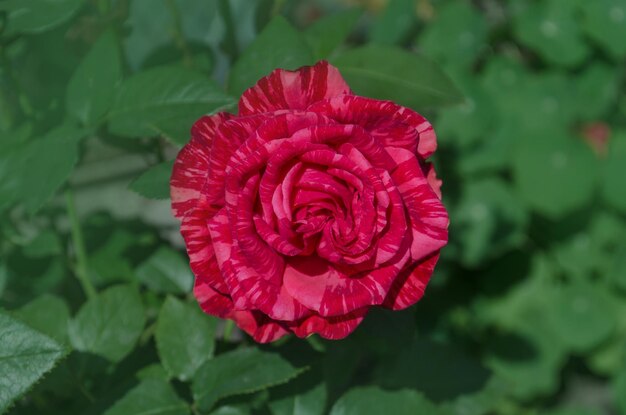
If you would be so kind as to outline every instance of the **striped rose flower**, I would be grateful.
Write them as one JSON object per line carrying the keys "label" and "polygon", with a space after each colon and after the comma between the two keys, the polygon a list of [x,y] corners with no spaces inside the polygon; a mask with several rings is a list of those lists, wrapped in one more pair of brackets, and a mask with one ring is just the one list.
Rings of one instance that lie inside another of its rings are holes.
{"label": "striped rose flower", "polygon": [[202,309],[211,315],[231,319],[258,342],[271,342],[291,332],[301,338],[316,333],[327,339],[342,339],[355,329],[373,305],[399,311],[420,300],[443,246],[447,243],[448,215],[440,200],[440,184],[432,165],[425,161],[436,150],[436,137],[430,124],[418,113],[389,101],[382,101],[354,95],[336,68],[323,61],[296,71],[276,70],[241,95],[237,115],[222,113],[200,118],[191,129],[191,140],[178,154],[171,179],[172,213],[182,221],[181,229],[196,279],[193,291]]}

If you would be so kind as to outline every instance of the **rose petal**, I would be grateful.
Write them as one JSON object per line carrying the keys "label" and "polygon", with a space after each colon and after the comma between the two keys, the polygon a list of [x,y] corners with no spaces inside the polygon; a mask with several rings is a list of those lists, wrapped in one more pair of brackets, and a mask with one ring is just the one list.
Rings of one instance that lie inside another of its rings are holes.
{"label": "rose petal", "polygon": [[201,192],[206,182],[209,168],[209,159],[211,152],[211,145],[215,137],[217,128],[226,121],[234,116],[227,113],[219,113],[212,116],[204,116],[195,123],[191,131],[192,140],[182,148],[177,157],[174,165],[170,182],[170,189],[172,204],[172,210],[175,217],[182,219],[187,212],[194,208],[201,197]]}
{"label": "rose petal", "polygon": [[363,308],[347,314],[335,317],[323,317],[318,315],[314,315],[294,324],[290,324],[289,327],[298,337],[304,338],[314,334],[319,334],[321,337],[332,340],[338,340],[346,337],[361,323],[369,308]]}
{"label": "rose petal", "polygon": [[357,124],[365,129],[385,146],[404,148],[414,153],[416,152],[423,158],[429,157],[436,149],[437,145],[435,133],[431,125],[424,117],[412,110],[389,101],[382,101],[354,95],[336,96],[313,104],[307,110],[327,115],[341,124]]}
{"label": "rose petal", "polygon": [[294,71],[279,69],[273,71],[270,75],[259,80],[256,85],[244,92],[239,102],[239,115],[245,115],[256,114],[284,109],[304,109],[315,102],[338,95],[352,93],[337,69],[323,60],[313,66],[306,66]]}
{"label": "rose petal", "polygon": [[408,307],[420,300],[431,277],[435,266],[439,257],[439,251],[426,258],[420,262],[414,264],[403,271],[396,279],[393,284],[383,305],[384,307],[395,310],[400,310]]}

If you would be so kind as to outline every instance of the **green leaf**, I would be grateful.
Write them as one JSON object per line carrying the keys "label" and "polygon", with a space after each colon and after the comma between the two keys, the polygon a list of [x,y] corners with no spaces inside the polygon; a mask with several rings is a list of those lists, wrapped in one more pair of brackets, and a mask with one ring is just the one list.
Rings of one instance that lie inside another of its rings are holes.
{"label": "green leaf", "polygon": [[580,7],[583,14],[583,19],[582,26],[587,34],[616,58],[618,59],[626,56],[626,43],[622,41],[626,36],[626,3],[622,0],[595,0],[593,1],[580,1]]}
{"label": "green leaf", "polygon": [[[194,41],[203,43],[216,36],[215,31],[216,24],[214,20],[217,1],[195,0],[132,0],[129,5],[129,14],[126,24],[132,29],[129,34],[124,40],[124,47],[126,59],[133,70],[137,70],[148,65],[150,59],[164,49],[170,49],[183,55],[188,51],[181,51],[181,46],[177,43],[176,34],[180,30],[188,44]],[[197,62],[194,55],[193,65],[197,68]],[[210,53],[207,48],[204,54]],[[193,46],[189,45],[193,52]]]}
{"label": "green leaf", "polygon": [[607,203],[622,212],[626,212],[626,193],[624,190],[624,182],[623,178],[626,177],[626,131],[620,131],[613,134],[609,142],[608,156],[603,167],[602,193]]}
{"label": "green leaf", "polygon": [[532,5],[519,15],[514,23],[514,31],[518,39],[527,46],[537,52],[547,61],[558,65],[573,66],[582,62],[589,55],[589,49],[582,36],[581,30],[576,18],[575,2],[570,0],[547,0]]}
{"label": "green leaf", "polygon": [[5,0],[0,3],[0,11],[8,12],[7,21],[6,34],[11,35],[18,33],[39,33],[53,28],[63,23],[72,17],[83,4],[83,0]]}
{"label": "green leaf", "polygon": [[121,78],[122,69],[117,39],[113,31],[107,31],[102,35],[83,59],[71,78],[67,87],[66,100],[66,109],[69,114],[85,125],[95,125],[106,113],[109,109],[115,96],[115,89]]}
{"label": "green leaf", "polygon": [[481,13],[469,2],[448,2],[438,8],[434,20],[427,25],[416,41],[417,47],[427,56],[448,67],[469,68],[480,54],[487,46],[488,26],[485,16]]}
{"label": "green leaf", "polygon": [[139,280],[151,289],[157,292],[179,294],[186,294],[190,292],[193,285],[193,275],[189,267],[188,261],[184,259],[178,252],[166,247],[161,247],[147,259],[136,269],[136,273]]}
{"label": "green leaf", "polygon": [[2,298],[8,281],[8,270],[5,264],[1,263],[0,264],[0,299]]}
{"label": "green leaf", "polygon": [[134,191],[143,196],[150,199],[168,199],[170,196],[170,192],[169,183],[172,172],[174,161],[166,161],[153,166],[149,168],[138,177],[134,181],[130,183],[129,188]]}
{"label": "green leaf", "polygon": [[381,16],[377,20],[374,24],[369,34],[370,41],[374,43],[389,45],[393,45],[398,44],[405,40],[417,23],[416,8],[416,3],[412,0],[390,0]]}
{"label": "green leaf", "polygon": [[342,74],[355,93],[373,98],[390,100],[417,110],[428,108],[435,108],[440,106],[459,102],[461,98],[460,93],[449,78],[435,65],[425,58],[413,54],[398,48],[376,45],[369,45],[348,51],[331,60],[340,70]]}
{"label": "green leaf", "polygon": [[353,29],[362,13],[358,10],[350,10],[333,14],[322,17],[305,29],[304,35],[313,53],[315,60],[326,59],[339,46],[344,42]]}
{"label": "green leaf", "polygon": [[157,379],[146,379],[128,393],[104,413],[104,415],[185,415],[190,413],[187,403],[179,397],[169,383],[163,380]]}
{"label": "green leaf", "polygon": [[261,78],[270,74],[274,69],[279,68],[291,70],[307,65],[311,65],[314,61],[311,51],[303,35],[296,30],[281,16],[276,16],[244,51],[231,70],[228,85],[228,89],[233,95],[238,96],[248,88],[252,86]]}
{"label": "green leaf", "polygon": [[462,262],[469,266],[475,266],[487,259],[491,259],[511,249],[521,245],[526,239],[526,227],[528,220],[526,212],[517,198],[509,189],[509,185],[499,179],[486,179],[478,181],[472,181],[463,188],[463,193],[459,204],[454,211],[456,219],[453,223],[453,234],[457,234],[457,239],[460,244],[460,257]]}
{"label": "green leaf", "polygon": [[214,338],[217,325],[216,319],[202,312],[197,304],[185,303],[173,297],[168,297],[163,305],[158,317],[155,338],[160,359],[164,367],[170,375],[184,381],[190,380],[202,364],[213,356],[214,346]]}
{"label": "green leaf", "polygon": [[296,368],[277,354],[265,352],[255,348],[246,348],[219,355],[215,358],[204,363],[196,373],[193,380],[192,387],[193,396],[199,408],[206,411],[212,407],[216,401],[222,398],[235,395],[251,393],[284,383],[300,374],[304,370]]}
{"label": "green leaf", "polygon": [[617,100],[619,88],[620,77],[617,68],[598,62],[594,62],[586,68],[584,72],[577,76],[576,88],[578,96],[586,97],[584,100],[574,100],[578,105],[578,112],[580,117],[585,120],[594,121],[605,117]]}
{"label": "green leaf", "polygon": [[319,384],[305,391],[296,395],[290,396],[275,400],[269,403],[272,415],[323,415],[327,397],[326,385],[320,382]]}
{"label": "green leaf", "polygon": [[233,99],[222,92],[214,82],[204,75],[182,67],[168,66],[148,70],[137,74],[123,82],[119,89],[113,108],[108,115],[109,129],[112,133],[129,137],[149,137],[162,135],[179,144],[187,142],[192,125],[200,116],[224,110],[234,103]]}
{"label": "green leaf", "polygon": [[613,332],[616,326],[616,311],[607,295],[595,286],[583,281],[576,281],[559,288],[554,295],[551,311],[546,317],[552,325],[555,335],[559,337],[561,342],[575,352],[580,353],[587,352],[607,339]]}
{"label": "green leaf", "polygon": [[0,155],[0,209],[18,202],[24,206],[30,214],[34,214],[43,204],[49,200],[69,176],[78,160],[79,141],[86,136],[86,132],[68,124],[65,124],[51,131],[43,137],[28,142],[13,150]]}
{"label": "green leaf", "polygon": [[24,246],[23,251],[26,256],[33,258],[40,258],[48,256],[53,256],[62,254],[63,250],[61,241],[58,234],[52,230],[45,230],[41,232],[32,240],[28,244]]}
{"label": "green leaf", "polygon": [[379,415],[385,413],[400,415],[430,414],[434,415],[447,413],[425,398],[418,392],[411,390],[402,390],[388,391],[373,387],[358,387],[350,390],[335,403],[331,410],[330,415]]}
{"label": "green leaf", "polygon": [[626,413],[626,365],[622,369],[620,374],[615,378],[613,388],[615,399],[616,405],[622,413]]}
{"label": "green leaf", "polygon": [[12,315],[32,328],[46,335],[63,344],[68,344],[68,323],[70,319],[70,311],[68,306],[63,299],[53,295],[45,294],[28,303],[17,310]]}
{"label": "green leaf", "polygon": [[46,373],[52,369],[55,365],[65,354],[64,348],[56,342],[48,337],[5,315],[0,313],[0,374],[0,413],[4,412],[14,400],[22,395]]}
{"label": "green leaf", "polygon": [[139,295],[136,290],[130,286],[119,285],[108,289],[84,304],[71,322],[69,328],[70,341],[75,348],[80,351],[90,352],[104,357],[114,362],[122,360],[133,348],[140,335],[145,323],[144,309]]}
{"label": "green leaf", "polygon": [[519,142],[513,156],[513,170],[516,183],[522,198],[531,206],[540,212],[553,217],[557,217],[582,207],[591,200],[594,190],[598,173],[598,163],[590,149],[579,139],[568,136],[566,132],[551,129],[547,129],[540,133],[530,135],[524,140]]}

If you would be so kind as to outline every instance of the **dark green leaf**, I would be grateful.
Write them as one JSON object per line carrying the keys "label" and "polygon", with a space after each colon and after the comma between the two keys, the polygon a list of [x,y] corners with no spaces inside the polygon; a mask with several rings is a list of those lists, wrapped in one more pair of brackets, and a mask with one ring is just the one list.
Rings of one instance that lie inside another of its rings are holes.
{"label": "dark green leaf", "polygon": [[438,9],[435,18],[425,29],[416,42],[417,46],[426,55],[447,67],[457,67],[466,68],[472,65],[482,50],[487,47],[488,26],[485,16],[481,13],[469,2],[448,2]]}
{"label": "dark green leaf", "polygon": [[624,177],[626,177],[626,132],[620,132],[613,134],[609,142],[608,157],[605,162],[603,174],[602,188],[604,199],[613,207],[623,212],[626,212],[626,193],[624,190]]}
{"label": "dark green leaf", "polygon": [[114,362],[119,361],[131,352],[142,331],[145,321],[144,311],[140,297],[135,289],[129,286],[116,286],[105,291],[85,303],[71,322],[69,331],[71,344],[78,350],[89,352],[102,356]]}
{"label": "dark green leaf", "polygon": [[462,197],[459,205],[455,210],[452,234],[456,234],[461,246],[460,255],[463,263],[472,267],[487,259],[500,255],[508,250],[521,245],[525,240],[525,230],[528,219],[527,215],[520,202],[510,190],[508,185],[504,182],[496,179],[487,179],[468,183],[464,188]]}
{"label": "dark green leaf", "polygon": [[187,403],[180,398],[178,396],[174,390],[166,381],[157,379],[146,379],[128,393],[104,413],[104,415],[185,415],[190,413]]}
{"label": "dark green leaf", "polygon": [[616,405],[622,413],[626,413],[626,366],[624,366],[620,374],[615,378],[614,383],[614,388],[613,388],[616,404]]}
{"label": "dark green leaf", "polygon": [[167,199],[170,197],[169,190],[169,183],[174,161],[167,161],[153,166],[144,172],[129,185],[129,188],[134,191],[147,198],[154,199]]}
{"label": "dark green leaf", "polygon": [[281,16],[277,16],[268,24],[258,36],[244,51],[231,70],[229,81],[229,91],[234,95],[238,96],[248,88],[252,86],[261,78],[270,74],[274,69],[279,68],[292,70],[307,65],[311,65],[314,60],[310,49],[304,37],[297,31]]}
{"label": "dark green leaf", "polygon": [[575,352],[582,353],[586,352],[605,341],[612,333],[616,326],[616,309],[612,305],[608,295],[595,286],[585,282],[577,281],[556,289],[553,299],[552,312],[547,317],[553,328],[554,333],[559,337],[561,342],[569,347]]}
{"label": "dark green leaf", "polygon": [[596,0],[592,1],[580,1],[579,3],[583,13],[583,22],[582,26],[586,33],[609,52],[616,58],[623,58],[626,54],[626,43],[622,41],[626,36],[626,5],[623,0]]}
{"label": "dark green leaf", "polygon": [[377,45],[369,45],[343,53],[332,61],[339,69],[355,93],[373,98],[392,100],[416,110],[426,109],[459,102],[461,95],[450,79],[435,65],[428,60],[401,49]]}
{"label": "dark green leaf", "polygon": [[51,230],[45,230],[41,232],[32,240],[28,244],[24,246],[23,252],[27,256],[35,258],[39,258],[49,256],[60,255],[63,251],[60,238],[58,234]]}
{"label": "dark green leaf", "polygon": [[272,401],[270,404],[270,408],[273,415],[323,415],[326,402],[326,386],[322,383],[321,383],[314,387],[297,395],[283,398],[279,400]]}
{"label": "dark green leaf", "polygon": [[121,78],[121,65],[118,42],[114,32],[108,31],[103,34],[84,58],[74,73],[67,87],[66,100],[66,109],[68,113],[85,125],[94,125],[104,116],[109,109],[113,101],[116,87]]}
{"label": "dark green leaf", "polygon": [[339,45],[344,42],[353,29],[361,14],[360,10],[351,10],[333,14],[322,17],[305,29],[304,34],[316,60],[327,58]]}
{"label": "dark green leaf", "polygon": [[581,30],[576,20],[575,2],[570,0],[546,0],[527,8],[515,21],[514,28],[517,37],[522,43],[535,50],[546,60],[551,63],[567,66],[573,66],[583,61],[589,55],[589,49],[582,36]]}
{"label": "dark green leaf", "polygon": [[209,410],[218,399],[234,395],[252,393],[273,386],[284,383],[301,373],[303,369],[297,369],[277,354],[263,352],[255,348],[246,348],[223,354],[203,364],[197,372],[193,379],[192,388],[194,399],[201,410]]}
{"label": "dark green leaf", "polygon": [[8,24],[4,31],[8,34],[22,33],[39,33],[53,28],[61,24],[73,16],[83,3],[83,0],[5,0],[0,3],[0,11],[4,11],[8,12],[7,20]]}
{"label": "dark green leaf", "polygon": [[223,93],[215,83],[204,75],[182,67],[160,67],[136,74],[122,83],[114,105],[108,116],[110,132],[124,136],[133,137],[149,137],[162,135],[178,143],[188,142],[190,128],[200,116],[223,110],[233,105],[233,99]]}
{"label": "dark green leaf", "polygon": [[417,21],[416,10],[416,3],[412,0],[390,0],[381,16],[377,19],[370,32],[370,41],[375,43],[391,45],[398,44],[405,40],[416,25]]}
{"label": "dark green leaf", "polygon": [[362,387],[352,389],[340,398],[332,408],[330,415],[379,415],[385,413],[400,415],[431,414],[434,415],[447,413],[425,398],[418,392],[411,390],[403,390],[387,391],[374,387]]}
{"label": "dark green leaf", "polygon": [[190,292],[193,285],[193,276],[188,263],[178,252],[166,247],[162,247],[152,255],[136,269],[136,273],[140,281],[153,290],[158,292],[178,294],[186,294]]}
{"label": "dark green leaf", "polygon": [[50,199],[71,173],[78,159],[78,145],[80,140],[86,136],[86,132],[67,124],[54,129],[43,137],[31,141],[13,150],[0,155],[0,208],[19,202],[25,206],[29,213],[33,214],[46,202]]}
{"label": "dark green leaf", "polygon": [[343,43],[354,28],[361,15],[360,10],[349,10],[344,12],[322,16],[304,31],[304,35],[312,50],[316,60],[321,59],[326,59],[337,47]]}
{"label": "dark green leaf", "polygon": [[547,129],[541,133],[530,135],[524,140],[519,142],[513,157],[514,176],[519,190],[522,197],[528,204],[542,213],[555,217],[562,215],[575,209],[583,207],[592,197],[598,174],[598,163],[590,149],[580,140],[565,133],[557,130]]}
{"label": "dark green leaf", "polygon": [[155,336],[158,352],[163,366],[169,374],[183,381],[190,380],[202,364],[213,356],[215,331],[217,326],[217,320],[213,317],[203,313],[197,304],[185,303],[173,297],[168,297],[165,302],[159,314]]}
{"label": "dark green leaf", "polygon": [[28,303],[13,313],[13,316],[26,324],[32,328],[50,337],[63,344],[68,344],[68,323],[70,319],[70,311],[68,306],[64,300],[56,296],[48,294],[44,294]]}
{"label": "dark green leaf", "polygon": [[0,313],[0,374],[0,413],[4,412],[14,400],[23,394],[47,372],[53,368],[59,359],[63,357],[65,353],[63,347],[48,337],[5,315]]}

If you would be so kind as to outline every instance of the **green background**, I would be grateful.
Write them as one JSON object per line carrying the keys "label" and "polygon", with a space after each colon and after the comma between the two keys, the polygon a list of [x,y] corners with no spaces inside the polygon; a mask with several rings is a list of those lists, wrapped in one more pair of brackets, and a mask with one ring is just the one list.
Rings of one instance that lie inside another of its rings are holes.
{"label": "green background", "polygon": [[[308,0],[0,0],[0,414],[199,414],[242,415],[495,414],[626,415],[626,98],[624,87],[626,48],[626,0]],[[397,101],[426,115],[434,124],[440,143],[435,159],[451,221],[449,241],[422,302],[400,313],[374,309],[352,336],[338,342],[290,337],[261,347],[234,328],[200,312],[191,294],[193,280],[175,220],[170,216],[167,183],[176,152],[189,139],[189,127],[201,114],[234,109],[238,94],[276,67],[295,68],[323,58],[337,65],[357,94]]]}

